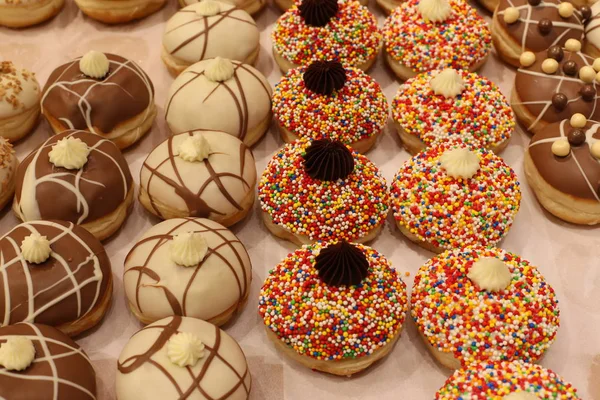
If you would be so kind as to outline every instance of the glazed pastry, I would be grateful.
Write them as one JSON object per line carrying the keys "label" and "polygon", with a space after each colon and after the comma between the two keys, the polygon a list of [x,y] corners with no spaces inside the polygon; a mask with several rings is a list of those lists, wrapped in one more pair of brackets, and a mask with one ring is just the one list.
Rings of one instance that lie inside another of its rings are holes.
{"label": "glazed pastry", "polygon": [[347,66],[356,67],[363,70],[368,70],[373,64],[382,45],[382,36],[375,17],[367,8],[352,0],[301,0],[298,4],[292,7],[279,18],[272,32],[273,50],[274,59],[285,74],[290,69],[309,64],[316,60],[336,60]]}
{"label": "glazed pastry", "polygon": [[458,143],[432,147],[418,154],[403,164],[395,177],[391,187],[392,205],[397,225],[401,232],[414,242],[427,249],[438,253],[448,249],[473,245],[495,245],[503,238],[510,228],[520,205],[521,193],[516,174],[502,159],[489,150],[481,149],[470,149]]}
{"label": "glazed pastry", "polygon": [[165,219],[184,217],[197,217],[208,218],[226,226],[230,226],[243,219],[251,209],[255,199],[256,172],[254,159],[250,150],[246,145],[234,137],[223,132],[213,131],[198,130],[172,135],[156,147],[145,160],[140,173],[140,185],[139,200],[146,209],[160,218]]}
{"label": "glazed pastry", "polygon": [[136,142],[149,131],[156,115],[156,108],[154,102],[154,89],[149,77],[137,64],[118,55],[90,51],[85,55],[61,66],[52,72],[44,88],[41,104],[43,114],[56,134],[69,129],[77,129],[86,130],[111,140],[122,150]]}
{"label": "glazed pastry", "polygon": [[408,302],[405,285],[387,259],[372,248],[343,241],[335,243],[306,245],[290,254],[269,273],[261,290],[259,301],[259,314],[263,319],[268,337],[285,355],[311,369],[343,376],[348,376],[361,371],[388,354],[399,337],[404,323]]}
{"label": "glazed pastry", "polygon": [[584,52],[589,55],[595,58],[600,57],[600,3],[596,3],[590,7],[590,11],[591,17],[586,23],[585,28],[585,41]]}
{"label": "glazed pastry", "polygon": [[600,223],[600,122],[588,120],[581,114],[576,114],[570,119],[548,125],[534,136],[525,155],[525,170],[528,181],[542,206],[548,211],[559,218],[572,223],[592,225]]}
{"label": "glazed pastry", "polygon": [[600,69],[600,59],[594,59],[580,52],[581,43],[577,41],[572,41],[567,44],[571,50],[553,46],[546,51],[535,54],[526,52],[522,58],[523,64],[517,72],[511,98],[511,103],[517,119],[527,131],[535,134],[542,130],[548,124],[568,119],[575,113],[583,113],[587,118],[600,121],[599,86],[595,76]]}
{"label": "glazed pastry", "polygon": [[316,61],[306,67],[290,70],[275,87],[273,95],[273,112],[279,125],[280,134],[285,142],[290,143],[301,137],[317,139],[324,138],[341,141],[359,152],[364,153],[372,147],[386,124],[388,116],[388,104],[380,86],[374,79],[359,69],[350,67],[344,68],[338,61]]}
{"label": "glazed pastry", "polygon": [[159,399],[203,399],[244,400],[248,399],[251,386],[251,377],[244,354],[234,339],[226,333],[210,323],[194,318],[176,316],[165,318],[145,327],[133,335],[122,351],[118,361],[118,370],[116,376],[116,395],[118,400]]}
{"label": "glazed pastry", "polygon": [[311,141],[304,139],[285,145],[270,161],[260,179],[258,191],[265,225],[274,235],[301,245],[321,240],[327,241],[344,239],[362,243],[372,240],[377,236],[385,222],[389,207],[389,195],[385,179],[377,167],[364,156],[353,151],[342,143],[325,139]]}
{"label": "glazed pastry", "polygon": [[447,69],[420,74],[409,80],[399,88],[392,104],[392,113],[398,133],[405,148],[412,154],[416,154],[429,146],[457,140],[477,148],[486,148],[498,153],[505,148],[515,127],[515,121],[512,110],[507,100],[496,85],[483,76],[462,70]]}
{"label": "glazed pastry", "polygon": [[140,238],[126,257],[123,282],[130,309],[141,322],[147,324],[169,316],[176,315],[198,318],[219,326],[224,324],[237,312],[242,309],[247,299],[252,276],[251,262],[244,246],[234,234],[221,225],[208,219],[192,218],[174,218],[155,225]]}
{"label": "glazed pastry", "polygon": [[112,277],[110,261],[101,243],[85,229],[69,222],[57,221],[32,221],[18,225],[0,239],[0,296],[5,306],[0,311],[0,325],[4,326],[21,322],[34,322],[53,326],[70,336],[75,336],[93,327],[100,322],[111,303],[112,289]]}
{"label": "glazed pastry", "polygon": [[166,4],[166,0],[75,0],[75,2],[82,12],[91,18],[107,24],[115,24],[126,23],[138,19],[140,19],[152,14],[160,9]]}
{"label": "glazed pastry", "polygon": [[[32,131],[37,124],[40,111],[40,99],[41,95],[39,85],[36,79],[35,74],[25,69],[18,69],[9,61],[0,62],[0,138],[5,138],[10,142],[14,142],[22,138]],[[0,1],[0,10],[2,9],[1,0]],[[2,17],[0,15],[0,26]]]}
{"label": "glazed pastry", "polygon": [[91,361],[84,351],[70,338],[56,329],[46,325],[25,323],[19,323],[13,325],[0,327],[0,398],[14,400],[25,399],[48,400],[64,399],[75,400],[96,400],[96,376]]}
{"label": "glazed pastry", "polygon": [[552,371],[541,366],[520,361],[505,362],[496,363],[482,362],[457,371],[450,377],[436,395],[435,400],[483,399],[524,400],[553,399],[579,399],[576,388]]}
{"label": "glazed pastry", "polygon": [[[233,5],[237,8],[241,9],[245,11],[251,15],[254,15],[261,11],[266,5],[266,0],[221,0],[224,2]],[[180,7],[185,7],[205,0],[178,0]]]}
{"label": "glazed pastry", "polygon": [[169,91],[165,108],[166,120],[173,134],[199,129],[221,130],[240,139],[248,146],[252,146],[267,132],[271,122],[271,99],[272,89],[264,76],[253,67],[239,62],[218,57],[216,58],[199,62],[186,69],[174,82]]}
{"label": "glazed pastry", "polygon": [[408,0],[395,9],[384,23],[383,31],[385,46],[385,61],[400,79],[406,80],[422,72],[448,67],[473,71],[481,67],[487,59],[491,48],[491,36],[487,23],[465,0]]}
{"label": "glazed pastry", "polygon": [[70,130],[51,137],[24,159],[17,169],[15,197],[12,209],[21,221],[50,220],[58,220],[69,221],[82,226],[101,241],[115,233],[125,220],[133,200],[133,181],[126,161],[116,146],[111,142],[96,135],[83,131]]}
{"label": "glazed pastry", "polygon": [[582,10],[577,9],[569,2],[558,0],[500,0],[498,7],[494,13],[492,25],[492,39],[498,54],[504,61],[517,67],[520,65],[520,56],[525,52],[541,52],[553,46],[564,46],[569,39],[582,41],[584,36],[584,21],[590,17],[591,10],[587,6]]}
{"label": "glazed pastry", "polygon": [[259,32],[255,22],[248,13],[225,2],[209,0],[205,0],[201,2],[193,4],[179,11],[167,21],[163,38],[163,44],[161,56],[163,61],[171,73],[176,76],[188,67],[196,62],[211,58],[220,57],[236,60],[249,64],[254,64],[258,56],[259,50]]}
{"label": "glazed pastry", "polygon": [[536,362],[552,344],[559,326],[559,309],[554,290],[545,280],[537,268],[518,256],[498,248],[475,247],[449,250],[433,258],[420,268],[416,275],[411,296],[411,314],[428,348],[436,359],[447,368],[456,369],[478,362],[489,362],[519,360]]}
{"label": "glazed pastry", "polygon": [[11,199],[14,193],[15,183],[15,178],[18,161],[11,144],[5,139],[0,136],[0,209],[1,211]]}
{"label": "glazed pastry", "polygon": [[22,28],[27,27],[41,23],[50,19],[60,12],[64,4],[64,0],[0,0],[0,26],[6,26],[12,28]]}

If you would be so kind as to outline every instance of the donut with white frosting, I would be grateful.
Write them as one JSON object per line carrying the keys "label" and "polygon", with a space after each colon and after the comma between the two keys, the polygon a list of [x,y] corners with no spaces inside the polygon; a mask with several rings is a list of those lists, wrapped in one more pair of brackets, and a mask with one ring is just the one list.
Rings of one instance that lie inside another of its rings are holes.
{"label": "donut with white frosting", "polygon": [[14,193],[15,183],[15,178],[18,161],[12,146],[6,139],[0,137],[0,210],[11,200]]}
{"label": "donut with white frosting", "polygon": [[[40,103],[41,93],[39,85],[36,79],[35,74],[25,69],[17,68],[11,61],[4,61],[0,63],[0,138],[5,138],[10,142],[14,142],[22,138],[32,131],[38,121],[40,110]],[[1,1],[0,2],[0,14],[2,14]],[[0,25],[2,17],[0,15]]]}

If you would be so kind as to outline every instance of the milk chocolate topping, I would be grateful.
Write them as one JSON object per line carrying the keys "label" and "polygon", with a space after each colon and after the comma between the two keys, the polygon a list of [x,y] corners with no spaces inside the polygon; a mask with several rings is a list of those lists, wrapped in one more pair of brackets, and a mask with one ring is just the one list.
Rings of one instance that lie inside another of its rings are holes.
{"label": "milk chocolate topping", "polygon": [[[590,87],[596,90],[596,98],[589,100],[582,98],[581,91],[586,84],[575,76],[571,76],[562,68],[566,64],[572,62],[576,64],[576,72],[584,66],[593,64],[594,59],[580,52],[574,53],[563,49],[564,55],[557,71],[553,74],[547,74],[542,71],[542,63],[547,57],[547,52],[545,51],[536,54],[536,62],[529,67],[522,67],[517,71],[514,90],[529,113],[538,118],[532,125],[525,128],[532,129],[536,126],[568,119],[575,113],[581,113],[589,119],[600,120],[600,109],[597,92],[600,88],[595,80]],[[567,101],[553,101],[553,96],[558,92],[565,96]]]}
{"label": "milk chocolate topping", "polygon": [[[582,41],[584,36],[583,17],[579,10],[574,10],[573,15],[568,18],[562,18],[559,14],[557,6],[562,2],[558,0],[545,0],[537,5],[533,5],[526,0],[501,0],[498,7],[496,22],[498,23],[502,30],[505,30],[515,43],[521,47],[521,51],[529,50],[535,52],[544,51],[554,45],[563,46],[568,39],[576,39]],[[503,18],[504,10],[510,7],[516,7],[520,13],[519,20],[511,24],[506,23]]]}
{"label": "milk chocolate topping", "polygon": [[552,152],[551,148],[554,141],[567,139],[574,136],[571,132],[579,130],[570,126],[569,121],[565,120],[547,126],[532,138],[528,151],[539,173],[548,184],[560,191],[578,198],[600,202],[600,160],[592,156],[590,149],[594,142],[600,140],[600,122],[588,121],[585,127],[581,129],[585,134],[585,141],[578,145],[571,145],[570,153],[564,157],[555,156]]}
{"label": "milk chocolate topping", "polygon": [[[111,142],[99,136],[83,131],[67,131],[52,137],[26,157],[19,166],[16,177],[16,198],[25,220],[46,219],[55,219],[69,221],[78,224],[88,223],[110,214],[122,204],[132,186],[132,178],[126,161],[117,147]],[[81,170],[69,170],[55,166],[49,160],[49,153],[56,142],[67,137],[78,138],[87,144],[91,150],[86,163]],[[23,197],[34,200],[23,203]],[[35,207],[39,208],[39,215],[35,215]]]}
{"label": "milk chocolate topping", "polygon": [[104,78],[96,79],[86,76],[80,71],[79,64],[80,57],[57,68],[50,76],[44,88],[41,102],[43,112],[61,121],[67,129],[78,129],[87,130],[97,133],[109,133],[119,125],[137,116],[146,110],[154,102],[154,89],[149,77],[137,64],[118,55],[106,54],[110,64],[109,71]]}
{"label": "milk chocolate topping", "polygon": [[0,398],[11,400],[91,400],[96,399],[96,389],[95,372],[87,355],[75,342],[59,331],[49,326],[37,324],[20,323],[13,325],[0,327],[0,345],[6,342],[8,338],[16,336],[26,337],[31,340],[35,349],[35,359],[29,367],[22,371],[8,371],[0,366]]}
{"label": "milk chocolate topping", "polygon": [[[86,230],[71,223],[59,221],[37,221],[20,224],[0,239],[0,285],[0,325],[8,325],[23,321],[40,323],[55,326],[75,321],[84,316],[99,302],[106,291],[111,272],[110,261],[99,241]],[[20,243],[34,231],[48,238],[52,252],[49,259],[40,264],[30,264],[21,257]]]}

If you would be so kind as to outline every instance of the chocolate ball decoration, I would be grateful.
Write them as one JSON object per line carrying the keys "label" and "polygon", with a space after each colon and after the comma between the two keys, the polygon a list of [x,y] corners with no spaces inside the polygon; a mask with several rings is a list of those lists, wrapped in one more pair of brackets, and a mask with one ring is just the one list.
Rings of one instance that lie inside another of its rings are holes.
{"label": "chocolate ball decoration", "polygon": [[539,32],[543,35],[546,35],[550,33],[552,29],[553,25],[551,20],[546,18],[540,20],[538,24],[538,28]]}
{"label": "chocolate ball decoration", "polygon": [[563,63],[562,69],[563,67],[563,72],[567,75],[574,76],[576,75],[578,71],[578,67],[576,63],[574,61],[570,60]]}
{"label": "chocolate ball decoration", "polygon": [[573,146],[578,146],[583,144],[586,140],[586,136],[584,131],[580,129],[573,129],[568,135],[568,142]]}
{"label": "chocolate ball decoration", "polygon": [[532,6],[536,6],[540,4],[541,2],[541,0],[528,0],[528,3]]}
{"label": "chocolate ball decoration", "polygon": [[568,101],[568,100],[565,94],[561,93],[555,93],[552,97],[551,102],[552,100],[552,104],[557,111],[562,111],[566,108]]}
{"label": "chocolate ball decoration", "polygon": [[556,46],[552,46],[547,50],[547,54],[549,58],[552,58],[559,62],[561,62],[564,57],[564,53],[563,49],[559,46],[555,45]]}
{"label": "chocolate ball decoration", "polygon": [[587,84],[583,86],[582,86],[579,92],[583,100],[587,101],[589,102],[594,100],[596,96],[596,89],[591,84]]}
{"label": "chocolate ball decoration", "polygon": [[583,20],[587,21],[588,20],[591,18],[592,12],[590,7],[585,5],[579,8],[580,13],[581,12]]}

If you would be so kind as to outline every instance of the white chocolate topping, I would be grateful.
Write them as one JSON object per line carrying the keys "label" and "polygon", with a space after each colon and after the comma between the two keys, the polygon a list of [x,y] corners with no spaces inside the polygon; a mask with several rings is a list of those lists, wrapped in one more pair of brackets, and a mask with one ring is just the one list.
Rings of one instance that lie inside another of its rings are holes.
{"label": "white chocolate topping", "polygon": [[0,345],[0,365],[10,371],[11,370],[22,371],[29,367],[35,358],[35,349],[32,341],[26,337],[16,336],[14,337],[9,337],[6,342]]}
{"label": "white chocolate topping", "polygon": [[435,94],[443,95],[446,98],[453,98],[460,94],[465,88],[463,80],[456,70],[449,68],[443,70],[440,72],[430,80],[430,85]]}
{"label": "white chocolate topping", "polygon": [[48,240],[46,236],[42,236],[38,233],[35,232],[24,238],[21,244],[21,250],[23,258],[28,262],[38,264],[45,262],[50,256],[52,251]]}
{"label": "white chocolate topping", "polygon": [[491,257],[486,257],[480,259],[473,264],[467,276],[467,277],[481,289],[491,292],[497,292],[505,289],[509,286],[512,279],[512,275],[508,267],[504,262],[497,258]]}
{"label": "white chocolate topping", "polygon": [[443,155],[440,158],[441,167],[445,170],[448,175],[457,178],[468,179],[474,176],[480,168],[480,160],[476,153],[465,148],[458,148],[445,151]]}
{"label": "white chocolate topping", "polygon": [[109,70],[110,64],[108,59],[105,54],[97,51],[92,50],[87,53],[80,59],[79,64],[80,71],[85,75],[92,78],[98,79],[102,78],[106,76]]}
{"label": "white chocolate topping", "polygon": [[434,22],[441,22],[449,18],[452,13],[452,8],[447,0],[420,0],[418,4],[418,10],[422,17],[427,20]]}
{"label": "white chocolate topping", "polygon": [[180,367],[195,366],[200,358],[204,357],[205,353],[205,346],[197,336],[189,332],[181,332],[171,337],[167,345],[167,353],[169,358],[172,363]]}
{"label": "white chocolate topping", "polygon": [[87,163],[90,150],[87,144],[78,138],[68,137],[58,141],[53,145],[51,150],[48,154],[50,162],[57,167],[61,167],[72,170],[79,170]]}
{"label": "white chocolate topping", "polygon": [[185,232],[174,236],[171,245],[171,258],[176,264],[187,267],[197,266],[205,257],[208,250],[207,242],[201,234],[192,232]]}

